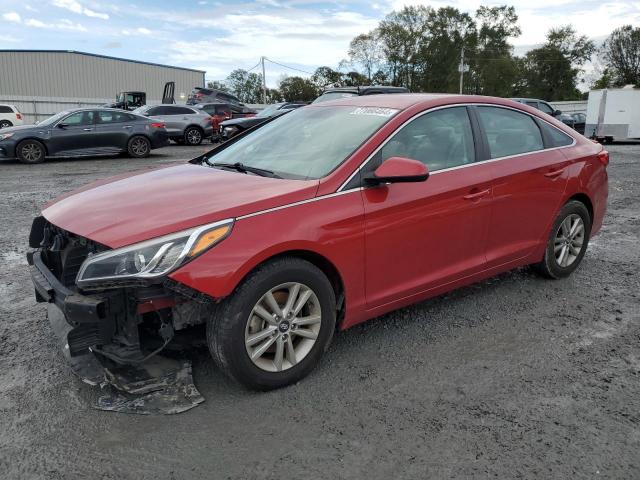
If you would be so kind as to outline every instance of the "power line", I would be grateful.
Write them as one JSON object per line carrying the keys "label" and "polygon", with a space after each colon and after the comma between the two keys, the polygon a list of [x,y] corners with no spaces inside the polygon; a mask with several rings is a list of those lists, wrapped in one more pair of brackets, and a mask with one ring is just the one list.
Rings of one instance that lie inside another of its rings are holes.
{"label": "power line", "polygon": [[266,60],[272,63],[288,69],[296,71],[310,75],[313,75],[313,73],[283,64],[272,60],[264,56],[265,60]]}

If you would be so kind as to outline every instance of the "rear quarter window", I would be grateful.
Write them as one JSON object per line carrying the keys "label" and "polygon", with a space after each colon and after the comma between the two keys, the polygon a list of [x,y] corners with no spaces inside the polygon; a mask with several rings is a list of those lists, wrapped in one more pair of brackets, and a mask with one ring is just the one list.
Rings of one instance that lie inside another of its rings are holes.
{"label": "rear quarter window", "polygon": [[572,137],[549,124],[545,122],[540,122],[542,130],[543,130],[547,138],[547,142],[550,148],[565,146],[572,144],[574,140]]}

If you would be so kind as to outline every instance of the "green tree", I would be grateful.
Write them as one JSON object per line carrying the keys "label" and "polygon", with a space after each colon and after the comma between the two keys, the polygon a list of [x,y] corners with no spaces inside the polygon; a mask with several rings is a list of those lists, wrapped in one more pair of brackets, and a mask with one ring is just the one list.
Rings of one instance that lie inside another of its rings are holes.
{"label": "green tree", "polygon": [[229,88],[228,87],[224,82],[216,80],[212,81],[208,81],[207,84],[207,88],[219,90],[225,92],[230,92]]}
{"label": "green tree", "polygon": [[601,53],[608,66],[613,77],[613,82],[617,85],[623,86],[630,83],[640,88],[640,28],[634,28],[630,25],[626,25],[613,31],[604,44],[601,50]]}
{"label": "green tree", "polygon": [[311,78],[311,81],[321,90],[331,86],[341,86],[343,82],[342,73],[331,68],[326,66],[322,66],[317,68]]}
{"label": "green tree", "polygon": [[225,82],[228,86],[231,92],[235,94],[242,102],[249,103],[261,103],[263,94],[262,89],[262,75],[248,72],[242,69],[236,69],[230,73]]}
{"label": "green tree", "polygon": [[577,36],[575,30],[570,26],[565,26],[557,29],[551,29],[547,35],[547,42],[539,48],[529,51],[524,58],[521,74],[524,80],[523,91],[528,96],[542,98],[549,101],[571,100],[582,98],[577,87],[577,78],[585,62],[590,59],[595,49],[595,44],[584,36]]}
{"label": "green tree", "polygon": [[613,86],[615,81],[615,77],[607,67],[602,71],[602,75],[596,80],[591,84],[591,89],[605,89]]}
{"label": "green tree", "polygon": [[288,102],[303,101],[310,101],[316,98],[320,92],[316,85],[311,80],[297,76],[290,77],[286,76],[279,81],[279,90],[283,100]]}
{"label": "green tree", "polygon": [[432,7],[416,6],[408,6],[397,12],[393,12],[387,15],[380,23],[378,29],[378,36],[387,65],[388,74],[393,85],[405,86],[410,89],[418,87],[419,77],[422,62],[421,57],[425,50],[428,30],[428,18],[433,11]]}
{"label": "green tree", "polygon": [[356,71],[351,71],[345,74],[344,73],[343,82],[344,86],[365,86],[370,84],[370,82],[366,75],[360,73]]}
{"label": "green tree", "polygon": [[517,16],[513,7],[504,6],[494,7],[481,6],[476,12],[477,33],[476,50],[469,62],[471,69],[469,77],[468,93],[506,97],[511,96],[518,79],[518,63],[512,54],[512,48],[508,38],[515,38],[521,34]]}
{"label": "green tree", "polygon": [[370,83],[373,79],[374,74],[378,71],[384,58],[384,54],[378,31],[374,30],[368,33],[357,35],[350,43],[348,53],[351,63],[362,67],[363,71]]}

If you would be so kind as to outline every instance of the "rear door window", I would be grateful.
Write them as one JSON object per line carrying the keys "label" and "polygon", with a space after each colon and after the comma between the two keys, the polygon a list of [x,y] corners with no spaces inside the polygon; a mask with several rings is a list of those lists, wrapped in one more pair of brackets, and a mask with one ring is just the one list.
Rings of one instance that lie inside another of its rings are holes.
{"label": "rear door window", "polygon": [[538,102],[534,101],[526,101],[525,104],[529,106],[534,108],[539,109],[539,107]]}
{"label": "rear door window", "polygon": [[526,114],[505,108],[482,106],[478,106],[477,111],[485,131],[489,145],[491,158],[497,158],[526,153],[544,149],[541,131],[532,117]]}
{"label": "rear door window", "polygon": [[13,111],[10,106],[0,105],[0,113],[13,113]]}
{"label": "rear door window", "polygon": [[127,122],[132,120],[133,116],[123,112],[111,111],[98,111],[97,123],[105,124],[108,123],[118,123]]}

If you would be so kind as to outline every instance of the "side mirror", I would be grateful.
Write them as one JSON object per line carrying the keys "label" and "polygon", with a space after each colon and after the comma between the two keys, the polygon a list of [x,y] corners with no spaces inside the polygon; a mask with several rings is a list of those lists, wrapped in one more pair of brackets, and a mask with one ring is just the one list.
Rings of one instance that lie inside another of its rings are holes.
{"label": "side mirror", "polygon": [[427,166],[421,162],[412,159],[400,157],[391,157],[383,162],[375,171],[364,178],[365,183],[369,185],[378,185],[384,183],[395,183],[422,182],[428,179],[429,173]]}
{"label": "side mirror", "polygon": [[562,113],[562,111],[557,109],[553,111],[552,116],[556,117],[561,115]]}

